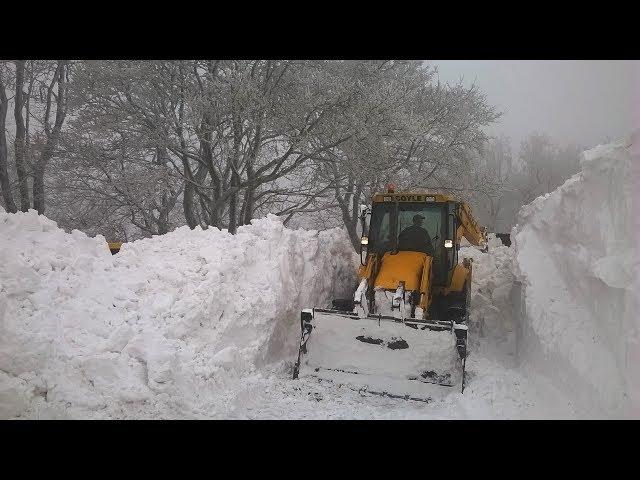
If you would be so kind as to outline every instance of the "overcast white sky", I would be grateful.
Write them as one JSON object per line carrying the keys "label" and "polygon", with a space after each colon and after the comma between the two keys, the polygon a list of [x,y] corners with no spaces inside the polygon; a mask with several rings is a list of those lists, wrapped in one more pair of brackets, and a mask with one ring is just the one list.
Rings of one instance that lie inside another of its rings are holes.
{"label": "overcast white sky", "polygon": [[465,84],[469,85],[475,82],[486,95],[489,102],[505,113],[496,125],[490,130],[491,134],[504,134],[510,137],[516,151],[521,140],[533,130],[548,134],[559,144],[573,143],[587,147],[626,135],[635,126],[640,128],[640,61],[574,61],[446,60],[433,60],[426,63],[438,67],[440,81],[454,83],[462,77]]}

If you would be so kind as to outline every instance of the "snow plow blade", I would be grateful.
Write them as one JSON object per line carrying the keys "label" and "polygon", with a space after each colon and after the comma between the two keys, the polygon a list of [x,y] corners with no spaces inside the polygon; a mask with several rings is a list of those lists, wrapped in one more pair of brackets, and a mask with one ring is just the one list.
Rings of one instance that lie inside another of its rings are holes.
{"label": "snow plow blade", "polygon": [[464,391],[464,373],[466,354],[467,326],[448,321],[430,321],[418,319],[402,319],[381,315],[360,316],[356,313],[325,309],[306,309],[301,312],[301,339],[297,362],[294,367],[293,378],[314,377],[350,387],[355,390],[396,398],[427,402],[450,392],[449,387],[461,386]]}

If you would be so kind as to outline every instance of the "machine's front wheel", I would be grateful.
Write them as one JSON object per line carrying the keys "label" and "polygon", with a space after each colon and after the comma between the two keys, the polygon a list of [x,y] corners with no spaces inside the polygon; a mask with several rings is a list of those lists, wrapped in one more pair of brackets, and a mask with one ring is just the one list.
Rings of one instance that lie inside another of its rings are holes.
{"label": "machine's front wheel", "polygon": [[353,299],[333,299],[332,302],[332,308],[336,310],[348,312],[352,312],[355,308],[355,304]]}

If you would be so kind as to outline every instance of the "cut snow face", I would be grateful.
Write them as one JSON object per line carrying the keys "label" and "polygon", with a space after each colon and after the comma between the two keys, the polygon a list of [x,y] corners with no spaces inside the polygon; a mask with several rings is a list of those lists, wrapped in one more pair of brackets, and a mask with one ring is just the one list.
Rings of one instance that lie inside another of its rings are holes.
{"label": "cut snow face", "polygon": [[640,130],[628,139],[585,151],[581,160],[582,171],[568,180],[554,192],[538,198],[520,210],[518,222],[512,233],[515,251],[514,271],[522,285],[522,291],[515,310],[519,313],[518,330],[518,351],[523,367],[530,367],[550,378],[569,395],[579,415],[602,417],[640,417],[640,377],[636,370],[640,363],[639,280],[638,233],[640,229],[639,203],[640,181]]}
{"label": "cut snow face", "polygon": [[216,413],[209,399],[241,375],[248,375],[266,363],[290,358],[297,353],[299,306],[325,303],[353,288],[357,258],[342,230],[318,231],[286,230],[276,216],[253,221],[234,236],[214,228],[205,230],[182,227],[166,235],[125,244],[118,256],[111,256],[103,237],[90,238],[77,230],[68,235],[52,221],[33,212],[9,214],[0,209],[0,419],[21,416],[53,418],[61,417],[106,418],[135,416],[188,417]]}

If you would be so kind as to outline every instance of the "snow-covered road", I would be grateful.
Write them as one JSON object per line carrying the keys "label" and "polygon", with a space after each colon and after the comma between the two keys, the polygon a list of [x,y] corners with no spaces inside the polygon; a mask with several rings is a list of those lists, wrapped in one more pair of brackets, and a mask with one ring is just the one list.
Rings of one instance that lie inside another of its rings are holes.
{"label": "snow-covered road", "polygon": [[518,367],[515,355],[515,338],[510,306],[509,291],[513,277],[511,270],[512,250],[493,240],[489,254],[470,248],[462,248],[460,255],[474,258],[474,284],[472,292],[472,342],[471,353],[467,361],[467,386],[463,395],[458,388],[439,387],[441,393],[428,403],[396,399],[352,390],[345,386],[310,378],[290,380],[290,362],[266,369],[254,376],[246,378],[236,386],[221,416],[225,418],[236,418],[385,419],[400,419],[575,418],[571,402],[543,377]]}

